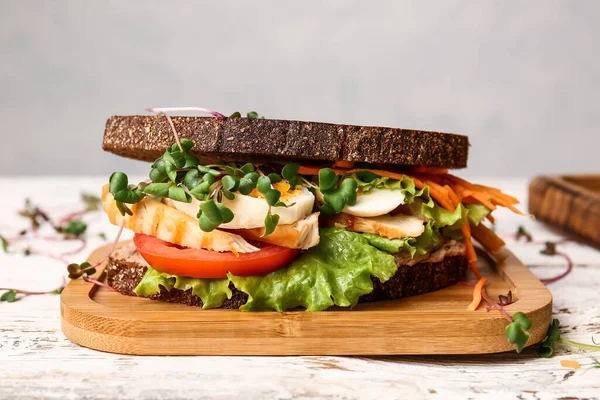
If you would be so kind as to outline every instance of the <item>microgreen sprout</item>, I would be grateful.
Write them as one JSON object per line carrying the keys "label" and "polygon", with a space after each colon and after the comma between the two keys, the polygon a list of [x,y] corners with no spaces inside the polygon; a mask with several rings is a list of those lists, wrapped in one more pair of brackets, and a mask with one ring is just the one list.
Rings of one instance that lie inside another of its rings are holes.
{"label": "microgreen sprout", "polygon": [[[42,240],[48,242],[66,240],[80,242],[78,247],[61,254],[56,254],[38,249],[28,245],[20,248],[21,253],[26,256],[35,255],[50,258],[66,265],[71,278],[82,278],[89,281],[94,281],[90,276],[95,272],[95,268],[102,262],[92,265],[88,263],[76,264],[69,264],[66,257],[81,252],[86,246],[86,240],[87,224],[80,219],[88,213],[99,210],[102,202],[98,196],[82,193],[81,198],[84,208],[77,211],[71,212],[57,218],[51,218],[49,213],[34,205],[30,200],[26,199],[24,209],[18,213],[30,221],[30,227],[20,230],[17,236],[13,237],[0,236],[0,240],[3,249],[7,252],[12,245],[29,239]],[[51,291],[35,292],[20,289],[6,288],[0,288],[4,292],[1,297],[1,301],[12,302],[20,299],[19,295],[25,296],[47,294],[60,294],[64,287],[64,285]],[[57,235],[40,235],[40,229],[45,226],[52,228]],[[138,187],[128,188],[134,192]],[[105,234],[99,234],[102,238],[106,239]],[[102,282],[97,284],[105,286]],[[117,236],[117,241],[122,231]]]}
{"label": "microgreen sprout", "polygon": [[[68,251],[59,255],[33,248],[29,245],[20,247],[21,253],[26,256],[35,255],[47,257],[63,263],[67,263],[65,256],[75,254],[84,249],[86,242],[85,233],[87,229],[87,224],[81,220],[83,216],[100,208],[100,200],[97,196],[84,193],[82,193],[80,198],[85,208],[72,212],[68,213],[58,218],[51,218],[48,213],[32,203],[30,199],[25,199],[25,207],[18,212],[19,215],[28,219],[30,223],[28,227],[19,231],[17,236],[9,237],[0,235],[0,243],[2,250],[8,253],[12,246],[18,243],[24,242],[29,239],[42,240],[47,242],[64,240],[77,241],[81,244],[76,248]],[[41,235],[39,232],[43,226],[48,226],[61,236],[51,235]]]}
{"label": "microgreen sprout", "polygon": [[[592,345],[569,340],[562,337],[560,331],[560,323],[558,319],[553,319],[545,339],[540,344],[538,348],[538,354],[542,357],[548,358],[552,356],[554,352],[554,345],[557,343],[586,350],[595,351],[600,351],[600,345]],[[593,337],[592,338],[592,342],[594,342]]]}
{"label": "microgreen sprout", "polygon": [[528,232],[524,226],[520,225],[518,228],[516,235],[516,239],[518,240],[522,237],[524,237],[525,238],[527,242],[531,242],[533,239],[532,235]]}
{"label": "microgreen sprout", "polygon": [[344,178],[338,185],[339,177],[335,171],[329,168],[324,168],[319,170],[318,179],[318,185],[319,189],[323,195],[324,203],[321,207],[320,210],[323,214],[329,216],[337,214],[341,212],[347,204],[352,205],[356,204],[357,194],[357,182],[351,178]]}
{"label": "microgreen sprout", "polygon": [[574,264],[570,256],[563,252],[557,251],[557,244],[554,242],[546,242],[544,249],[539,252],[542,254],[552,256],[559,256],[565,259],[567,263],[567,269],[562,273],[552,278],[541,279],[541,282],[547,285],[553,283],[562,279],[571,273],[573,269]]}
{"label": "microgreen sprout", "polygon": [[218,112],[199,107],[159,107],[157,108],[148,108],[144,111],[151,112],[161,113],[182,112],[198,112],[207,113],[220,118],[226,118],[226,116]]}
{"label": "microgreen sprout", "polygon": [[225,118],[223,114],[203,108],[197,107],[160,107],[156,108],[149,108],[145,110],[148,112],[155,112],[160,115],[164,115],[171,129],[175,139],[177,147],[183,152],[183,148],[178,135],[177,131],[171,118],[168,113],[171,112],[199,112],[208,113],[216,117]]}
{"label": "microgreen sprout", "polygon": [[0,241],[2,249],[4,253],[8,253],[9,242],[8,241],[4,236],[0,235]]}
{"label": "microgreen sprout", "polygon": [[125,219],[123,219],[118,232],[109,251],[105,255],[102,259],[93,264],[91,264],[87,261],[80,264],[75,263],[71,263],[67,266],[67,270],[69,274],[69,279],[77,279],[83,277],[85,281],[87,276],[88,277],[96,272],[96,268],[106,261],[110,255],[115,249],[119,241],[125,225]]}
{"label": "microgreen sprout", "polygon": [[552,356],[554,351],[554,343],[560,339],[560,330],[559,326],[560,324],[558,319],[553,319],[546,336],[544,340],[540,344],[538,348],[538,353],[541,357],[548,358]]}
{"label": "microgreen sprout", "polygon": [[77,238],[82,236],[85,232],[87,228],[87,224],[80,220],[71,220],[63,227],[58,227],[57,231],[64,234],[66,238]]}
{"label": "microgreen sprout", "polygon": [[101,206],[101,199],[97,196],[92,194],[86,193],[81,193],[81,201],[84,203],[85,207],[85,211],[88,212],[100,210]]}
{"label": "microgreen sprout", "polygon": [[[483,299],[487,301],[489,305],[487,309],[488,312],[493,309],[497,309],[509,323],[505,329],[505,335],[510,343],[514,345],[517,353],[520,353],[525,346],[530,337],[530,333],[528,331],[531,327],[532,324],[530,319],[522,312],[517,312],[510,316],[501,303],[497,302],[490,297],[487,293],[485,286],[483,286],[481,292]],[[508,298],[510,296],[512,301],[512,293],[504,297]]]}
{"label": "microgreen sprout", "polygon": [[38,207],[32,204],[29,198],[25,198],[25,208],[17,213],[23,217],[29,219],[30,223],[29,231],[35,232],[39,229],[41,225],[45,223],[51,221],[47,213],[43,211]]}
{"label": "microgreen sprout", "polygon": [[531,321],[525,314],[521,312],[516,312],[512,317],[513,322],[508,325],[505,329],[505,334],[511,344],[515,345],[517,353],[520,353],[525,346],[530,337],[530,333],[528,331],[532,325]]}
{"label": "microgreen sprout", "polygon": [[545,243],[545,248],[540,251],[541,254],[548,255],[552,256],[557,254],[556,247],[556,243],[554,242],[548,241],[546,242]]}
{"label": "microgreen sprout", "polygon": [[[264,116],[260,116],[256,111],[251,111],[246,113],[246,117],[249,119],[262,119],[266,118]],[[230,115],[230,118],[239,118],[241,117],[241,113],[237,111]]]}
{"label": "microgreen sprout", "polygon": [[2,296],[0,296],[0,302],[5,301],[10,303],[15,301],[17,300],[16,295],[17,297],[17,291],[12,289],[11,289],[2,294]]}
{"label": "microgreen sprout", "polygon": [[518,241],[521,237],[525,237],[527,243],[544,246],[542,250],[540,250],[540,254],[551,256],[558,256],[563,258],[567,263],[567,267],[566,271],[553,278],[540,279],[541,282],[547,285],[558,281],[564,278],[572,272],[574,264],[569,255],[558,250],[558,245],[572,241],[568,237],[557,241],[547,241],[543,242],[539,241],[534,241],[533,236],[523,226],[519,226],[518,230],[513,236]]}
{"label": "microgreen sprout", "polygon": [[0,288],[0,292],[4,292],[0,297],[0,302],[4,302],[11,303],[17,301],[22,298],[17,296],[21,295],[23,297],[34,295],[57,294],[61,294],[65,286],[66,283],[63,279],[63,283],[58,288],[47,291],[30,291],[18,289],[6,288]]}
{"label": "microgreen sprout", "polygon": [[506,306],[512,304],[513,300],[512,293],[513,292],[509,290],[507,294],[508,295],[499,295],[499,304],[502,306]]}

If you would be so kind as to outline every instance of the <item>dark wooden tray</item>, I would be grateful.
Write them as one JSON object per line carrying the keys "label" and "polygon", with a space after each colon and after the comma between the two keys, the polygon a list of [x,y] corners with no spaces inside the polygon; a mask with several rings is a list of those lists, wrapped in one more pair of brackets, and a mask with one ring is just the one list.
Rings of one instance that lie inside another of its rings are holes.
{"label": "dark wooden tray", "polygon": [[580,238],[600,249],[600,174],[591,175],[540,176],[533,179],[529,187],[529,212],[538,219],[554,226],[564,232]]}

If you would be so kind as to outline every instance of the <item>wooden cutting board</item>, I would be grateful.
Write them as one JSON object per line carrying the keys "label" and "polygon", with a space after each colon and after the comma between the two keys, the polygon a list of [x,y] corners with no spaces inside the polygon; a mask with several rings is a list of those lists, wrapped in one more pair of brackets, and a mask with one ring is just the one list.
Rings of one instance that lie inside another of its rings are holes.
{"label": "wooden cutting board", "polygon": [[590,175],[542,176],[534,178],[529,187],[529,212],[535,216],[538,220],[546,222],[556,227],[566,233],[574,235],[595,246],[600,248],[600,175]]}
{"label": "wooden cutting board", "polygon": [[[61,296],[62,330],[70,340],[83,346],[107,352],[142,355],[370,355],[403,354],[474,354],[512,351],[513,347],[507,342],[504,332],[507,322],[495,309],[487,313],[484,305],[474,312],[465,311],[471,301],[472,287],[457,285],[432,293],[398,300],[360,304],[352,309],[333,309],[322,312],[291,311],[285,312],[243,312],[236,310],[208,310],[123,295],[103,289],[81,280],[70,281]],[[484,262],[480,262],[480,268],[490,281],[488,292],[493,298],[512,290],[514,303],[505,308],[511,314],[518,311],[525,312],[533,323],[529,346],[544,339],[552,317],[552,296],[543,284],[510,252],[507,259],[493,268]],[[87,260],[91,263],[98,261],[109,250],[106,246],[93,252]],[[101,265],[95,277],[103,279],[105,265]]]}

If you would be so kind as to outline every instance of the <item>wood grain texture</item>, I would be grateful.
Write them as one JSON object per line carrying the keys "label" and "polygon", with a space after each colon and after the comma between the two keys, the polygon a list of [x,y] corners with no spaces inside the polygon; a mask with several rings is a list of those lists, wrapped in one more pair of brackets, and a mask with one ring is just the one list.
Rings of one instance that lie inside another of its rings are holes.
{"label": "wood grain texture", "polygon": [[[288,160],[319,161],[345,160],[387,164],[425,165],[449,168],[462,168],[467,166],[469,143],[467,136],[447,133],[383,127],[344,125],[317,122],[268,119],[194,117],[172,117],[173,123],[180,136],[195,141],[193,151],[204,164],[223,159],[235,161],[270,161],[280,162]],[[173,142],[173,134],[164,116],[157,115],[133,116],[113,116],[107,120],[103,142],[103,149],[122,156],[147,161],[155,161]]]}
{"label": "wood grain texture", "polygon": [[568,176],[542,176],[534,178],[529,186],[529,210],[538,220],[546,222],[568,233],[579,237],[596,247],[600,247],[600,175],[572,175]]}
{"label": "wood grain texture", "polygon": [[[472,289],[466,286],[457,285],[435,292],[399,300],[360,304],[352,310],[339,309],[310,313],[302,311],[245,313],[237,310],[206,310],[127,296],[97,288],[84,281],[71,281],[61,295],[62,328],[66,336],[76,343],[99,350],[127,354],[152,355],[377,355],[400,354],[470,354],[493,353],[513,350],[503,333],[507,323],[499,313],[488,313],[483,306],[476,313],[464,310],[470,301]],[[551,319],[552,296],[540,281],[511,253],[505,261],[487,272],[490,279],[489,292],[493,297],[511,290],[518,300],[506,308],[509,313],[524,311],[533,322],[529,345],[539,342],[544,338]],[[93,252],[88,261],[94,263],[108,251],[106,246]],[[100,279],[104,274],[104,265],[97,272]]]}

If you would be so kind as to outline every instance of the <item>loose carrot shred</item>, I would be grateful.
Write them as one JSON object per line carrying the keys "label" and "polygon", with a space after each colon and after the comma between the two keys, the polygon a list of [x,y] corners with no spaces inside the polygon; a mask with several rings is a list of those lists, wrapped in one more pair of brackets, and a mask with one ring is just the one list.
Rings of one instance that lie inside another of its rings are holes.
{"label": "loose carrot shred", "polygon": [[479,201],[470,196],[462,199],[461,202],[464,204],[479,204]]}
{"label": "loose carrot shred", "polygon": [[[471,228],[468,221],[462,226],[461,231],[465,238],[465,243],[467,259],[470,267],[474,274],[479,278],[481,278],[481,274],[478,268],[477,263],[477,258],[475,250],[472,241],[471,232]],[[459,204],[458,197],[454,191],[450,186],[446,186],[445,190],[448,192],[450,199],[455,198],[456,200],[454,203],[456,208]]]}
{"label": "loose carrot shred", "polygon": [[504,193],[500,190],[496,188],[486,186],[482,185],[474,184],[475,187],[488,193],[496,197],[499,197],[503,199],[507,202],[511,204],[517,204],[519,203],[518,199]]}
{"label": "loose carrot shred", "polygon": [[471,197],[477,200],[491,210],[495,210],[496,206],[491,202],[490,201],[489,195],[487,193],[477,192],[473,192],[470,197]]}
{"label": "loose carrot shred", "polygon": [[333,167],[336,168],[351,169],[354,167],[355,163],[354,161],[338,160],[339,161],[335,161]]}
{"label": "loose carrot shred", "polygon": [[482,298],[482,290],[487,281],[487,278],[483,277],[478,280],[473,290],[473,299],[469,306],[467,308],[468,311],[474,311],[477,309],[481,302]]}
{"label": "loose carrot shred", "polygon": [[487,250],[490,252],[495,252],[499,250],[505,246],[505,242],[499,237],[490,229],[481,223],[477,226],[471,226],[472,236],[476,238],[483,246]]}
{"label": "loose carrot shred", "polygon": [[458,197],[462,200],[463,198],[468,197],[472,195],[472,191],[468,189],[467,189],[463,186],[458,184],[454,184],[456,185],[453,185],[453,189],[456,193]]}
{"label": "loose carrot shred", "polygon": [[429,186],[430,190],[430,195],[444,208],[450,211],[454,211],[456,207],[453,206],[453,203],[449,196],[447,189],[429,180],[424,180],[423,183],[428,186]]}
{"label": "loose carrot shred", "polygon": [[471,190],[478,191],[478,188],[473,184],[463,179],[451,174],[447,174],[445,177],[455,183],[457,183]]}
{"label": "loose carrot shred", "polygon": [[580,368],[580,364],[577,361],[573,360],[561,360],[560,362],[562,367],[575,369],[579,369]]}
{"label": "loose carrot shred", "polygon": [[503,206],[507,208],[515,213],[520,215],[524,215],[521,211],[517,209],[511,204],[510,204],[503,199],[496,197],[495,197],[491,200],[494,202],[499,205]]}
{"label": "loose carrot shred", "polygon": [[493,224],[495,224],[495,218],[492,214],[488,214],[486,217],[486,219],[487,219]]}
{"label": "loose carrot shred", "polygon": [[411,177],[414,183],[416,188],[419,189],[423,189],[425,186],[425,184],[421,181],[418,179],[414,177]]}
{"label": "loose carrot shred", "polygon": [[478,268],[477,263],[477,258],[475,250],[472,242],[471,233],[471,228],[468,222],[463,225],[461,231],[465,239],[465,243],[467,259],[470,267],[474,274],[479,278],[481,278],[481,274]]}
{"label": "loose carrot shred", "polygon": [[460,204],[460,200],[458,196],[455,192],[450,186],[446,185],[444,185],[444,187],[446,190],[450,199],[453,203],[455,207],[459,205],[457,204]]}

